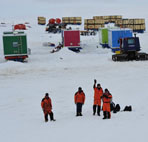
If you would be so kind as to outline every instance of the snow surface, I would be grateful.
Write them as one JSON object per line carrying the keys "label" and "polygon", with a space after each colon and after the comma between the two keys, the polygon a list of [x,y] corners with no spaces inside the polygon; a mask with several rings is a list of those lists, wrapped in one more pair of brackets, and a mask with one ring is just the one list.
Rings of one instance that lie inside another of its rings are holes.
{"label": "snow surface", "polygon": [[[45,26],[41,26],[37,25],[37,16],[55,17],[70,16],[83,16],[83,18],[91,18],[97,15],[122,15],[126,18],[144,18],[148,19],[147,4],[147,0],[134,0],[128,1],[114,0],[82,1],[80,2],[77,0],[70,5],[71,1],[47,0],[42,1],[28,0],[21,2],[17,0],[11,1],[6,0],[1,2],[0,9],[0,22],[6,22],[6,26],[0,26],[0,37],[2,37],[3,31],[8,31],[12,29],[12,24],[28,22],[32,28],[28,28],[27,33],[28,46],[31,50],[31,54],[28,59],[28,63],[22,63],[4,60],[2,38],[0,38],[0,124],[0,142],[39,142],[43,141],[60,142],[115,142],[143,142],[147,141],[148,115],[148,110],[147,103],[148,97],[147,93],[148,69],[148,61],[113,62],[111,59],[113,53],[108,49],[104,49],[100,48],[98,35],[86,37],[81,37],[81,42],[83,49],[79,54],[72,52],[65,48],[56,53],[51,54],[50,51],[54,48],[42,46],[44,42],[52,42],[57,45],[61,40],[61,34],[49,34],[45,32]],[[102,120],[103,115],[101,111],[101,117],[92,115],[93,95],[93,79],[97,79],[104,89],[108,88],[113,96],[113,101],[120,104],[122,110],[127,105],[132,105],[134,111],[130,112],[120,112],[116,114],[112,114],[111,120]],[[52,99],[54,115],[57,121],[45,123],[42,110],[40,104],[41,100],[47,91]],[[83,107],[83,117],[75,117],[75,113],[74,94],[80,85],[86,94],[86,101]],[[143,34],[138,34],[143,52],[148,52],[148,35],[147,31]],[[82,29],[83,26],[78,27]]]}

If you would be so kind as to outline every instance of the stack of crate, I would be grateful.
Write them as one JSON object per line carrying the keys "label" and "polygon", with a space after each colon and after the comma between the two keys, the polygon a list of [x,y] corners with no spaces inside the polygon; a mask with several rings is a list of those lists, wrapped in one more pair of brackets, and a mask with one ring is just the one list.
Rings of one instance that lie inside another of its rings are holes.
{"label": "stack of crate", "polygon": [[81,25],[82,23],[82,18],[80,17],[62,17],[62,23],[74,25]]}
{"label": "stack of crate", "polygon": [[145,30],[145,19],[123,19],[121,20],[120,20],[116,22],[116,26],[118,26],[124,28],[130,28],[131,29],[135,32],[139,32],[143,33]]}
{"label": "stack of crate", "polygon": [[111,16],[104,16],[105,22],[106,23],[117,23],[115,22],[122,19],[122,16],[120,15],[115,15]]}
{"label": "stack of crate", "polygon": [[101,20],[97,19],[85,19],[84,22],[84,29],[87,30],[97,30],[103,27],[104,27],[104,21],[102,18]]}
{"label": "stack of crate", "polygon": [[104,27],[104,24],[109,23],[115,23],[119,20],[122,20],[122,16],[118,15],[115,15],[111,16],[93,16],[93,19],[85,19],[84,24],[84,29],[87,30],[97,30]]}
{"label": "stack of crate", "polygon": [[115,22],[122,19],[122,16],[120,15],[113,15],[111,16],[94,16],[93,19],[104,20],[104,23],[117,23]]}
{"label": "stack of crate", "polygon": [[44,17],[38,17],[38,24],[41,25],[45,25],[46,23],[46,18]]}

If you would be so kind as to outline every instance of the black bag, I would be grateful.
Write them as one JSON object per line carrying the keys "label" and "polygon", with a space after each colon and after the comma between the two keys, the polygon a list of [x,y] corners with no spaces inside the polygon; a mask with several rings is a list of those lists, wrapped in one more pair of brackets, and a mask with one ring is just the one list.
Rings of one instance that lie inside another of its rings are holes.
{"label": "black bag", "polygon": [[113,113],[116,113],[120,111],[120,105],[118,104],[116,104],[115,109],[114,107]]}
{"label": "black bag", "polygon": [[120,110],[120,105],[118,103],[115,108],[118,113]]}
{"label": "black bag", "polygon": [[110,105],[110,110],[113,111],[114,111],[115,107],[115,103],[113,102],[111,102]]}
{"label": "black bag", "polygon": [[125,106],[124,110],[122,111],[132,111],[132,106]]}

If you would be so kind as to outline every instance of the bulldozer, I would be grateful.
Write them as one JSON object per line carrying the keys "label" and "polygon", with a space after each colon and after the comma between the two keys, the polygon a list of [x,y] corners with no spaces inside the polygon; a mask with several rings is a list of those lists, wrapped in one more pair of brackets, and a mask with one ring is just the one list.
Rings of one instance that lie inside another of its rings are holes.
{"label": "bulldozer", "polygon": [[137,60],[135,61],[144,60],[148,60],[148,54],[143,52],[138,52],[141,50],[139,38],[138,36],[137,38],[135,33],[134,37],[130,37],[122,38],[119,40],[120,44],[120,52],[121,53],[112,55],[112,60],[115,61],[128,61]]}

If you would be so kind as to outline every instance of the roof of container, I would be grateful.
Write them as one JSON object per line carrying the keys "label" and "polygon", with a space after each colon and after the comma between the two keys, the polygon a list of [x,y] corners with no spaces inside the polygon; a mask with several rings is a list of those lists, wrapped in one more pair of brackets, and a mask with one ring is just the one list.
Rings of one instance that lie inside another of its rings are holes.
{"label": "roof of container", "polygon": [[22,36],[27,35],[22,31],[6,31],[8,32],[3,32],[3,36]]}
{"label": "roof of container", "polygon": [[126,28],[117,28],[113,29],[109,29],[109,31],[132,31],[132,29]]}

